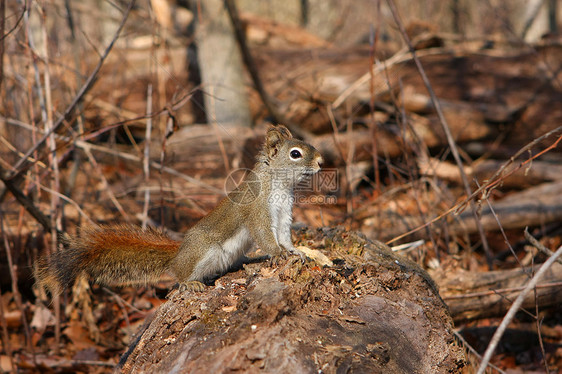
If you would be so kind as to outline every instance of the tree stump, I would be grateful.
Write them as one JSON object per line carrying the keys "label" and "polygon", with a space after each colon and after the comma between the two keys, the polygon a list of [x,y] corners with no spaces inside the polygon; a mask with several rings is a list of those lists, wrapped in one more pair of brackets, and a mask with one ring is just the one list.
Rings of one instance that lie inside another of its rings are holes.
{"label": "tree stump", "polygon": [[[225,372],[334,373],[366,372],[373,373],[458,373],[468,366],[463,348],[458,345],[452,332],[453,322],[430,276],[414,263],[391,252],[384,244],[368,240],[360,234],[339,229],[298,230],[299,243],[314,248],[308,255],[317,259],[304,264],[295,256],[284,259],[245,264],[243,268],[219,278],[213,287],[202,293],[172,291],[168,300],[141,329],[119,364],[119,370],[124,373],[155,372],[193,373],[198,372],[220,373]],[[329,257],[323,263],[320,252]],[[327,261],[332,266],[320,266]]]}

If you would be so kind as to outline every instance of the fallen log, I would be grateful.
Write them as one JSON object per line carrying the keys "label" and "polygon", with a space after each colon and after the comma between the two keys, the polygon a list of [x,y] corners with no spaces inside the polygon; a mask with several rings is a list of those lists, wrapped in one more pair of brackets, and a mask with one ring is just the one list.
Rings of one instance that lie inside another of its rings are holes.
{"label": "fallen log", "polygon": [[[453,319],[457,322],[483,318],[503,316],[526,284],[541,265],[537,265],[533,268],[528,267],[515,269],[485,272],[456,271],[452,273],[441,270],[432,272],[432,275],[439,286],[441,295],[449,307]],[[536,289],[536,295],[530,292],[521,307],[534,310],[536,304],[540,309],[562,303],[562,264],[555,263],[547,272],[541,282]]]}
{"label": "fallen log", "polygon": [[[248,127],[238,126],[231,126],[227,127],[208,124],[210,125],[196,125],[185,127],[180,130],[175,132],[167,141],[166,146],[166,161],[174,163],[175,168],[185,162],[192,167],[196,164],[197,168],[217,170],[219,165],[224,170],[224,162],[229,160],[230,164],[228,167],[238,167],[244,152],[244,146],[249,139],[260,135],[265,136],[265,128],[261,133]],[[151,149],[150,157],[154,160],[160,160],[162,148],[154,145]]]}
{"label": "fallen log", "polygon": [[[532,227],[562,221],[562,181],[558,180],[550,183],[545,183],[516,192],[511,193],[502,199],[497,201],[490,199],[491,208],[485,200],[480,201],[479,219],[485,231],[492,232],[500,230],[500,226],[504,229],[522,229],[528,226]],[[418,214],[410,214],[392,209],[377,210],[375,205],[365,207],[357,213],[356,218],[363,221],[363,231],[370,237],[377,237],[383,240],[388,240],[422,226],[431,220],[433,216],[422,216]],[[448,230],[449,235],[477,234],[478,230],[470,209],[466,210],[457,215],[451,214],[428,226],[435,234]],[[422,229],[415,232],[408,236],[408,240],[414,240],[427,237],[427,231]]]}
{"label": "fallen log", "polygon": [[[492,132],[503,131],[506,135],[504,143],[514,146],[521,145],[559,125],[562,118],[561,95],[554,72],[559,71],[562,52],[560,45],[536,45],[528,49],[483,49],[481,45],[469,42],[417,51],[417,55],[442,106],[450,126],[465,126],[469,132],[469,125],[488,126]],[[375,58],[382,60],[370,69],[372,51],[361,47],[354,50],[342,50],[334,48],[320,48],[304,53],[300,50],[259,49],[255,51],[264,83],[269,92],[274,92],[278,101],[286,103],[288,116],[294,121],[318,132],[324,132],[331,127],[325,108],[330,105],[336,118],[341,118],[341,123],[350,120],[355,120],[363,115],[356,109],[368,105],[372,99],[394,105],[396,100],[401,101],[406,112],[433,113],[433,106],[427,98],[427,92],[411,55],[403,49],[390,56],[386,50]],[[507,126],[511,131],[505,132]]]}
{"label": "fallen log", "polygon": [[[369,241],[361,235],[338,229],[299,232],[306,244],[318,243],[334,265],[330,267],[323,267],[311,262],[304,264],[294,257],[274,262],[247,264],[243,269],[220,278],[214,287],[202,293],[173,293],[140,332],[120,362],[120,372],[228,372],[234,370],[242,372],[361,372],[408,373],[417,372],[440,373],[457,372],[467,365],[463,349],[455,343],[450,316],[430,277],[414,263],[395,255],[380,243]],[[319,250],[308,250],[308,256],[322,258],[311,254]]]}
{"label": "fallen log", "polygon": [[[540,183],[562,179],[562,166],[559,162],[551,162],[535,160],[526,167],[521,167],[517,164],[513,164],[504,171],[503,175],[506,175],[501,184],[502,188],[515,188],[520,189],[531,186],[535,186]],[[433,158],[423,160],[419,158],[418,165],[421,174],[428,176],[434,176],[444,180],[454,182],[460,185],[462,182],[458,166],[448,161],[443,161]],[[472,165],[463,167],[468,180],[478,180],[480,184],[489,179],[507,162],[504,160],[491,160],[476,161]],[[476,188],[479,186],[472,186]]]}
{"label": "fallen log", "polygon": [[[559,180],[551,183],[546,183],[518,192],[513,193],[498,201],[490,201],[492,208],[484,201],[481,202],[482,206],[480,214],[480,220],[482,225],[486,231],[495,231],[500,229],[500,225],[505,229],[514,229],[541,225],[562,220],[562,186],[562,181]],[[478,231],[475,223],[471,216],[471,212],[465,211],[458,216],[458,220],[450,226],[451,233],[474,233]]]}
{"label": "fallen log", "polygon": [[[265,127],[258,127],[254,129],[233,126],[226,128],[221,126],[205,125],[194,125],[182,129],[174,133],[168,140],[166,146],[166,160],[180,164],[173,167],[181,167],[181,163],[186,163],[192,167],[195,163],[201,168],[217,169],[217,165],[224,165],[225,160],[231,160],[231,167],[252,167],[257,149],[253,144],[259,144],[265,133]],[[376,139],[378,155],[394,157],[400,156],[407,152],[411,142],[422,141],[427,147],[436,147],[446,144],[446,138],[440,131],[435,121],[413,114],[410,117],[410,129],[403,140],[389,129],[381,128],[377,129],[376,138],[370,129],[358,128],[350,132],[330,133],[314,136],[307,140],[316,147],[331,164],[342,165],[350,150],[353,150],[353,161],[373,161],[373,139]],[[466,128],[466,122],[458,125],[451,126],[451,130],[457,141],[468,141],[480,139],[488,134],[488,127],[473,125],[469,132]],[[160,160],[162,148],[154,145],[151,149],[151,159]]]}

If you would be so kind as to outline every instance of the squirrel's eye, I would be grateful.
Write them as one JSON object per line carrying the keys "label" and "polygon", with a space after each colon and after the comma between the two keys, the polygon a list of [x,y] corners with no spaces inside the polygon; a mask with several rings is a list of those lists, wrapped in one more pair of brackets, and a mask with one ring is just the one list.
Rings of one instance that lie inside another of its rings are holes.
{"label": "squirrel's eye", "polygon": [[300,151],[296,149],[294,149],[290,151],[290,157],[294,160],[301,158],[302,158],[302,155]]}

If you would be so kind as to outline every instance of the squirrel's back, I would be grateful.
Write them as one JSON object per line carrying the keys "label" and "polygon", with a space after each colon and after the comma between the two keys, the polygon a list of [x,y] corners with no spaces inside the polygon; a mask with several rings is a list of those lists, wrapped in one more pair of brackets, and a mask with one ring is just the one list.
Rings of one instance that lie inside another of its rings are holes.
{"label": "squirrel's back", "polygon": [[89,276],[98,283],[109,285],[117,285],[147,283],[154,283],[169,267],[170,261],[176,256],[181,243],[170,238],[160,231],[152,228],[144,229],[128,225],[117,225],[115,226],[83,227],[79,237],[69,238],[63,238],[66,249],[51,255],[49,259],[43,259],[36,270],[36,280],[54,294],[58,294],[64,289],[70,287],[82,272]]}

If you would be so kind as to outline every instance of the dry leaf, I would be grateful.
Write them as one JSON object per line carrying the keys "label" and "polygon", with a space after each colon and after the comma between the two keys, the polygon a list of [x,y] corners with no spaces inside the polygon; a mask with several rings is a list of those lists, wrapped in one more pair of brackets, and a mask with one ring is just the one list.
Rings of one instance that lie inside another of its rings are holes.
{"label": "dry leaf", "polygon": [[51,311],[46,307],[40,304],[35,310],[30,326],[38,332],[42,334],[48,326],[54,326],[56,321],[55,317]]}
{"label": "dry leaf", "polygon": [[321,252],[317,250],[312,249],[305,246],[298,246],[297,249],[302,252],[309,258],[318,263],[319,265],[324,266],[332,267],[333,266],[333,262],[325,255]]}

